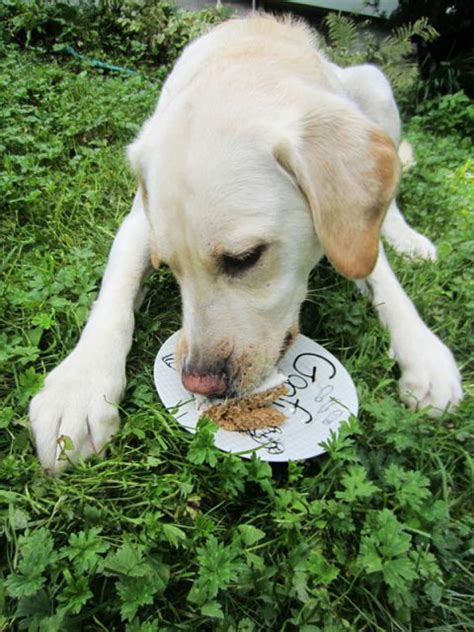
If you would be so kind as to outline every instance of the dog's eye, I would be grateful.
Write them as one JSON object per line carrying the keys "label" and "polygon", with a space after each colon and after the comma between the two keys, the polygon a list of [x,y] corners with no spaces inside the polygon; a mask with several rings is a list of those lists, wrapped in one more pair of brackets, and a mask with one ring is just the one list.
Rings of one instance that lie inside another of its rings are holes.
{"label": "dog's eye", "polygon": [[257,264],[267,247],[264,243],[254,248],[237,256],[227,255],[223,255],[221,260],[224,273],[230,276],[235,276],[248,270]]}

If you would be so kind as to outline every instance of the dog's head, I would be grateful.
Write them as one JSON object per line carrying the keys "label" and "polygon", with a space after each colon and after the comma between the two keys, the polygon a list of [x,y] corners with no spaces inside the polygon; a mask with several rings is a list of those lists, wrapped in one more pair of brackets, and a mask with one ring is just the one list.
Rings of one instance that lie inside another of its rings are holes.
{"label": "dog's head", "polygon": [[183,311],[182,335],[177,354],[184,384],[189,390],[205,394],[244,394],[259,384],[272,369],[297,332],[299,308],[305,296],[308,274],[323,252],[342,275],[356,280],[371,273],[377,259],[380,227],[398,182],[398,161],[394,145],[386,134],[367,120],[353,104],[341,97],[303,87],[275,109],[260,107],[250,113],[246,107],[216,107],[215,101],[199,108],[185,98],[146,123],[138,139],[129,147],[129,158],[139,178],[146,212],[150,221],[152,258],[169,264],[181,287]]}

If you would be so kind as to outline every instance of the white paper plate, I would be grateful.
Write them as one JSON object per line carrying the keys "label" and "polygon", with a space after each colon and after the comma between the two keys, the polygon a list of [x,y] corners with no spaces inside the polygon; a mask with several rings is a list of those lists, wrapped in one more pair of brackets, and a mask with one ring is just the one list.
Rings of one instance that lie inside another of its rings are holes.
{"label": "white paper plate", "polygon": [[[281,426],[245,432],[236,432],[219,429],[215,436],[215,444],[219,449],[249,457],[255,450],[262,460],[280,462],[305,459],[319,455],[325,451],[319,444],[329,438],[331,430],[337,430],[338,426],[352,414],[357,416],[358,400],[354,384],[349,374],[337,359],[320,345],[303,335],[299,335],[278,365],[278,370],[287,376],[288,395],[277,400],[274,405],[287,415],[287,419]],[[177,421],[188,431],[195,432],[199,416],[195,406],[193,395],[184,388],[175,365],[175,348],[179,335],[177,331],[162,346],[155,361],[154,372],[155,385],[163,403],[172,413]]]}

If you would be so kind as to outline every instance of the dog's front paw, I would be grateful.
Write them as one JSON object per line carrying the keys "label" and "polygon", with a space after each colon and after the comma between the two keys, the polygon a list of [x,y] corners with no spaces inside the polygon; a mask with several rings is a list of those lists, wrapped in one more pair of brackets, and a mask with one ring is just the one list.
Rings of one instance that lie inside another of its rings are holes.
{"label": "dog's front paw", "polygon": [[418,259],[436,261],[437,257],[437,253],[436,246],[432,243],[430,239],[419,233],[406,224],[399,227],[387,230],[385,235],[391,246],[401,255],[410,259]]}
{"label": "dog's front paw", "polygon": [[402,376],[399,382],[400,397],[411,409],[418,409],[429,407],[428,414],[435,417],[440,415],[445,411],[453,408],[461,401],[463,396],[460,373],[451,351],[429,330],[416,338],[402,354],[396,349],[393,350],[402,370]]}
{"label": "dog's front paw", "polygon": [[58,474],[66,467],[69,461],[75,462],[101,452],[119,427],[119,416],[116,407],[121,398],[125,385],[124,361],[102,353],[85,353],[77,349],[46,377],[44,388],[32,399],[30,406],[30,419],[39,458],[45,470],[52,474]]}

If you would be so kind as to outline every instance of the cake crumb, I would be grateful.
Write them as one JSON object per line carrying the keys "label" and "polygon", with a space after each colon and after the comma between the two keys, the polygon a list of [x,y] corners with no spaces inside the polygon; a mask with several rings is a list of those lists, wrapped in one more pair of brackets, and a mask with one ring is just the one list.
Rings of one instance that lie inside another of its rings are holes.
{"label": "cake crumb", "polygon": [[279,426],[287,417],[280,411],[271,407],[274,401],[288,393],[286,384],[280,384],[265,391],[261,392],[238,399],[231,399],[218,404],[212,405],[206,409],[202,416],[206,416],[214,421],[222,428],[226,430],[237,431],[246,431],[255,430],[261,428]]}

